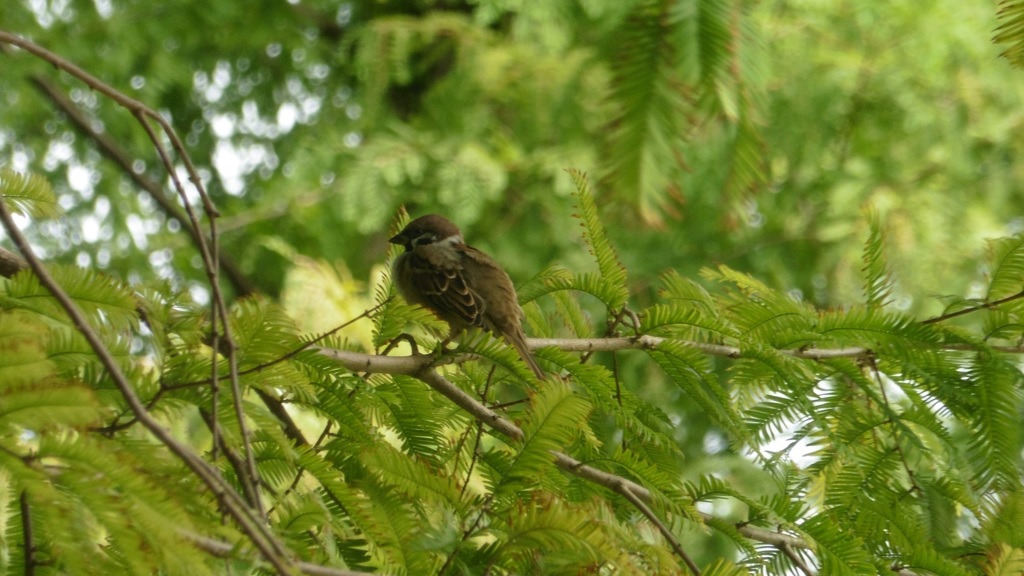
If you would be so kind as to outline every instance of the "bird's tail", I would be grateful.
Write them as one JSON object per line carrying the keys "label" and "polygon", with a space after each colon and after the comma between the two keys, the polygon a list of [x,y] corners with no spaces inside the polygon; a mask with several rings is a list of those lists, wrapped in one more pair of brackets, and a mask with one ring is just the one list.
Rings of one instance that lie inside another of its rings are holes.
{"label": "bird's tail", "polygon": [[516,348],[519,354],[524,361],[531,369],[535,374],[539,380],[545,380],[547,377],[546,373],[540,368],[533,355],[526,343],[525,336],[520,330],[519,333],[514,335],[507,340]]}

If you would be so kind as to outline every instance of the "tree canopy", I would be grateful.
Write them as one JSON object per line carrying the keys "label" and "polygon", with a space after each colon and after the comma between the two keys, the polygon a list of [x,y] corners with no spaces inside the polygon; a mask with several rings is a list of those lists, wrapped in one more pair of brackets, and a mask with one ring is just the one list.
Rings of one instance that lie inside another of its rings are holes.
{"label": "tree canopy", "polygon": [[[244,2],[25,2],[0,11],[0,571],[11,574],[206,573],[413,574],[1016,574],[1024,570],[1024,514],[1021,343],[1024,339],[1024,233],[1020,125],[1024,1],[1000,3],[683,0]],[[553,378],[539,382],[500,339],[472,337],[436,351],[443,324],[397,297],[386,265],[395,254],[385,241],[409,216],[442,212],[462,227],[468,242],[492,254],[515,279],[534,353]]]}

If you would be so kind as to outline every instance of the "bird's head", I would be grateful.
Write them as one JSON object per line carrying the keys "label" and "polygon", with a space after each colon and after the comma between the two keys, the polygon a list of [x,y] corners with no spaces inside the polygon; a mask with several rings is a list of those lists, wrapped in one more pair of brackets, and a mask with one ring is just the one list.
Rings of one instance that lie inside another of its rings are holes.
{"label": "bird's head", "polygon": [[415,219],[408,223],[404,229],[396,235],[389,239],[389,243],[402,245],[407,253],[417,247],[432,244],[443,241],[456,242],[462,243],[462,233],[455,224],[443,217],[435,214],[429,214]]}

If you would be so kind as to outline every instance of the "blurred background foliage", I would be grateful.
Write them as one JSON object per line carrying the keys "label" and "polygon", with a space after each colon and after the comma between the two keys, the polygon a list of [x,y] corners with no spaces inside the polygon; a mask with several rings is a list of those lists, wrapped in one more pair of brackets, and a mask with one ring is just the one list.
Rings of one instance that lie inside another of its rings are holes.
{"label": "blurred background foliage", "polygon": [[[383,259],[387,229],[400,204],[414,214],[438,210],[459,222],[473,242],[495,253],[520,283],[552,262],[584,266],[568,196],[571,185],[564,168],[581,168],[597,178],[603,215],[631,273],[639,299],[665,269],[692,276],[703,266],[725,263],[822,305],[843,305],[859,295],[859,251],[865,235],[864,208],[873,207],[889,224],[901,307],[928,314],[942,309],[936,296],[969,294],[985,239],[1021,230],[1020,209],[1021,81],[991,41],[998,22],[991,3],[899,0],[882,4],[835,1],[565,1],[546,3],[497,0],[237,2],[23,1],[0,11],[0,27],[27,36],[168,115],[181,131],[223,214],[224,249],[265,294],[278,295],[298,255],[344,266],[359,280]],[[50,256],[144,278],[155,272],[187,281],[198,263],[164,215],[85,137],[70,126],[30,79],[57,77],[39,61],[7,52],[0,80],[0,165],[43,173],[58,185],[68,221],[36,238]],[[136,161],[136,168],[162,181],[150,148],[132,119],[78,84],[56,78],[59,87]]]}
{"label": "blurred background foliage", "polygon": [[[821,307],[841,307],[863,299],[862,251],[872,210],[888,225],[889,261],[897,279],[894,307],[924,316],[941,312],[945,296],[979,296],[986,239],[1024,231],[1021,157],[1024,83],[991,40],[998,25],[994,3],[951,0],[897,0],[869,3],[846,0],[559,0],[250,1],[16,0],[0,11],[0,27],[31,39],[167,115],[182,135],[221,212],[222,248],[262,293],[282,301],[306,331],[329,329],[368,307],[371,287],[386,257],[388,229],[402,205],[413,215],[439,211],[460,223],[469,242],[493,254],[520,284],[554,262],[579,272],[594,266],[579,237],[567,167],[590,173],[607,230],[628,271],[636,305],[649,304],[662,274],[671,270],[696,279],[701,268],[725,264]],[[95,267],[137,281],[168,277],[205,299],[199,258],[172,221],[39,90],[40,79],[56,85],[134,160],[135,171],[166,183],[145,136],[128,113],[34,59],[7,49],[0,57],[0,167],[41,173],[54,183],[67,219],[29,231],[50,260]],[[689,454],[719,454],[728,444],[640,356],[622,355],[619,369],[680,418],[679,440]],[[697,463],[694,474],[729,465],[726,453]]]}

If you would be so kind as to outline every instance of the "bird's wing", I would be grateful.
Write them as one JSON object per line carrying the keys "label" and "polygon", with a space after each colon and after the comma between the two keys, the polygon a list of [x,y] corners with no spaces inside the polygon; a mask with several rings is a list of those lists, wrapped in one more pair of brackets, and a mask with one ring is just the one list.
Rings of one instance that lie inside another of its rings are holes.
{"label": "bird's wing", "polygon": [[463,273],[470,285],[477,287],[480,299],[486,302],[500,302],[509,304],[502,306],[491,306],[481,312],[484,316],[483,323],[489,330],[506,333],[520,326],[522,319],[522,312],[518,304],[517,294],[511,279],[495,260],[480,250],[467,246],[463,253]]}
{"label": "bird's wing", "polygon": [[481,326],[485,304],[476,292],[468,286],[462,266],[450,266],[440,267],[432,265],[425,260],[416,259],[412,261],[411,271],[412,279],[421,289],[421,294],[429,307],[434,309],[447,321],[453,318],[472,326]]}

